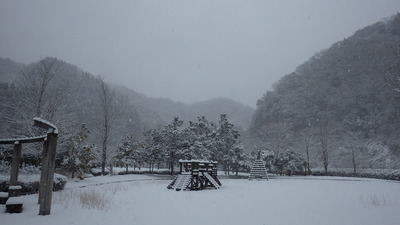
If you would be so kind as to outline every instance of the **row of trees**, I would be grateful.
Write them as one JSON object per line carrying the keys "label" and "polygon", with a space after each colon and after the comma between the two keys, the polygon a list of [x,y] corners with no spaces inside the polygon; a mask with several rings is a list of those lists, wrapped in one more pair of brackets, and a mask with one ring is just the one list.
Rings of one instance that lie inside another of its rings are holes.
{"label": "row of trees", "polygon": [[208,120],[203,116],[198,117],[196,122],[189,121],[188,127],[184,128],[184,121],[176,117],[167,125],[159,129],[152,129],[145,132],[144,136],[144,140],[138,140],[131,134],[127,135],[119,146],[116,158],[118,163],[127,166],[140,166],[146,163],[152,171],[155,166],[159,167],[165,165],[170,169],[171,174],[174,174],[174,169],[179,159],[198,159],[218,161],[224,170],[229,174],[230,171],[238,172],[247,166],[248,160],[248,155],[244,152],[243,147],[239,140],[239,133],[228,120],[226,114],[221,114],[218,126]]}
{"label": "row of trees", "polygon": [[[196,122],[189,121],[189,125],[183,129],[184,122],[177,117],[172,120],[171,123],[160,129],[152,129],[145,132],[144,136],[144,140],[137,140],[134,135],[130,134],[125,137],[119,145],[115,159],[116,165],[125,166],[127,173],[129,167],[140,167],[145,164],[149,166],[149,170],[152,171],[156,165],[159,168],[165,165],[170,169],[171,174],[174,174],[174,169],[179,159],[198,159],[218,161],[222,168],[228,175],[233,171],[237,175],[239,171],[248,172],[256,156],[256,152],[246,153],[239,139],[239,132],[233,128],[233,124],[229,123],[225,114],[221,114],[218,126],[209,121],[203,116],[198,117]],[[284,151],[276,154],[272,151],[262,151],[262,158],[265,162],[266,166],[269,170],[278,174],[307,173],[307,166],[306,161],[301,154],[293,151]]]}
{"label": "row of trees", "polygon": [[[245,153],[242,145],[238,138],[239,134],[228,121],[226,115],[222,113],[218,126],[209,121],[203,116],[198,117],[196,122],[189,121],[189,125],[184,128],[184,122],[177,117],[172,120],[171,123],[159,129],[152,129],[145,131],[143,139],[132,133],[127,135],[122,139],[117,148],[108,153],[111,160],[107,161],[107,165],[111,170],[113,166],[126,167],[126,174],[130,168],[140,168],[147,165],[150,173],[154,171],[154,167],[161,168],[169,168],[171,174],[174,174],[174,169],[177,165],[179,159],[197,159],[218,161],[221,167],[228,175],[234,171],[237,176],[239,171],[248,172],[256,156],[256,152]],[[70,173],[73,178],[75,174],[82,178],[84,173],[89,171],[92,167],[101,165],[102,154],[95,155],[96,145],[89,143],[87,138],[90,130],[83,124],[80,131],[70,137],[67,141],[68,145],[67,151],[59,155],[59,164],[65,171]],[[262,151],[262,158],[265,162],[266,166],[269,170],[278,174],[307,173],[306,160],[299,153],[292,151],[285,151],[281,152],[277,155],[272,151]]]}

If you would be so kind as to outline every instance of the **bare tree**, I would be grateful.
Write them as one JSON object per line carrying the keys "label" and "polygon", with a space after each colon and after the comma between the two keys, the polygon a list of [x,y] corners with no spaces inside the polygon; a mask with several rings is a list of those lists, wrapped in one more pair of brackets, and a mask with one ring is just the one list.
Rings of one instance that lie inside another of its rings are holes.
{"label": "bare tree", "polygon": [[31,97],[33,101],[31,101],[34,105],[35,112],[35,116],[43,116],[44,111],[44,107],[46,103],[45,93],[48,89],[49,84],[53,80],[55,76],[58,71],[59,67],[58,61],[54,58],[46,58],[41,60],[31,68],[22,71],[22,75],[24,78],[22,81],[25,87],[31,90],[32,95],[28,96]]}
{"label": "bare tree", "polygon": [[307,174],[311,173],[310,164],[310,149],[312,140],[311,127],[309,126],[300,131],[300,136],[301,134],[303,145],[304,143],[304,148],[306,156],[306,172]]}
{"label": "bare tree", "polygon": [[328,131],[328,126],[329,124],[327,120],[318,120],[318,135],[320,142],[321,147],[322,159],[323,164],[325,173],[329,172],[328,171],[329,159],[328,137],[329,135]]}
{"label": "bare tree", "polygon": [[271,122],[265,127],[264,136],[265,140],[268,144],[269,150],[270,148],[273,152],[274,150],[275,155],[279,155],[280,152],[283,148],[288,147],[287,143],[288,143],[290,136],[290,132],[293,127],[293,123],[289,122]]}
{"label": "bare tree", "polygon": [[111,131],[113,116],[113,101],[114,97],[113,93],[103,79],[99,78],[98,80],[99,84],[99,91],[101,115],[100,131],[101,143],[101,171],[104,176],[105,171],[109,158],[109,146]]}
{"label": "bare tree", "polygon": [[[9,89],[10,100],[4,105],[4,112],[2,115],[4,122],[9,125],[12,133],[18,133],[21,135],[27,135],[26,132],[35,132],[31,130],[31,121],[33,117],[41,117],[54,123],[55,117],[59,115],[60,109],[65,103],[69,95],[67,82],[63,82],[62,74],[63,66],[62,62],[55,58],[46,57],[36,62],[22,68],[19,75]],[[14,130],[18,127],[22,128],[19,130]],[[20,126],[15,126],[16,122]]]}

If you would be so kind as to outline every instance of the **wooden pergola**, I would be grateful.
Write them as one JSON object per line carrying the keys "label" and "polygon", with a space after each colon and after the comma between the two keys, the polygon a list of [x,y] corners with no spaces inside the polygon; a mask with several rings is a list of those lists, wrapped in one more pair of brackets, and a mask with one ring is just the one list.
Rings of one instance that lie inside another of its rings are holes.
{"label": "wooden pergola", "polygon": [[42,162],[41,167],[41,172],[39,188],[39,194],[38,203],[40,204],[39,215],[49,215],[51,210],[52,195],[55,164],[56,151],[58,135],[58,130],[56,126],[48,121],[37,117],[33,119],[35,126],[46,129],[48,134],[34,137],[18,138],[0,139],[0,144],[10,144],[14,145],[13,155],[12,159],[10,179],[9,185],[13,186],[17,185],[19,171],[19,167],[21,156],[22,144],[32,143],[39,142],[43,142]]}

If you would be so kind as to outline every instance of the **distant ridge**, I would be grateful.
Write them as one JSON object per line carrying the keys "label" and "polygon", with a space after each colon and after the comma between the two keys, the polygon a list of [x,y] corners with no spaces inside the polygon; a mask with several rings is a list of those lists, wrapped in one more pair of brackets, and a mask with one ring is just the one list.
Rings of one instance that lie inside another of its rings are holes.
{"label": "distant ridge", "polygon": [[118,85],[114,85],[115,90],[120,94],[129,96],[134,105],[136,105],[143,111],[142,117],[149,113],[148,110],[152,112],[154,119],[161,123],[169,123],[175,116],[179,116],[183,120],[187,122],[197,120],[197,117],[203,115],[209,120],[214,122],[218,122],[221,114],[223,113],[228,115],[229,121],[236,126],[245,130],[249,127],[254,110],[254,109],[239,102],[226,98],[217,98],[199,102],[196,102],[192,104],[187,104],[180,102],[176,102],[167,98],[154,98],[143,95],[123,86]]}

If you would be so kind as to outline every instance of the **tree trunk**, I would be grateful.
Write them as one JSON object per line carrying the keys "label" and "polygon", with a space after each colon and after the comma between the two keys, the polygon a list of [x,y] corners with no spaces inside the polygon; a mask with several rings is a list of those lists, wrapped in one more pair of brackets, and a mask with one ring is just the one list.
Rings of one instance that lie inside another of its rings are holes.
{"label": "tree trunk", "polygon": [[172,150],[171,155],[170,163],[171,175],[175,174],[174,173],[174,153]]}
{"label": "tree trunk", "polygon": [[107,148],[106,149],[105,145],[103,141],[102,157],[101,166],[101,171],[102,175],[105,175],[106,164]]}
{"label": "tree trunk", "polygon": [[306,175],[311,174],[310,165],[310,158],[309,151],[309,147],[307,144],[306,149],[306,160],[307,158],[306,167],[307,167],[306,170]]}
{"label": "tree trunk", "polygon": [[328,163],[326,162],[324,162],[324,169],[326,175],[328,172]]}
{"label": "tree trunk", "polygon": [[103,119],[102,117],[103,123],[100,125],[102,126],[100,130],[102,141],[102,152],[101,163],[102,175],[105,175],[105,171],[106,167],[108,151],[108,141],[109,139],[112,116],[111,114],[112,100],[112,94],[104,80],[100,79],[99,81],[100,89],[101,109],[103,114],[102,113]]}
{"label": "tree trunk", "polygon": [[322,159],[325,172],[326,175],[328,172],[329,159],[328,144],[328,122],[326,121],[320,121],[319,134],[320,141],[322,153]]}
{"label": "tree trunk", "polygon": [[357,173],[356,168],[355,152],[354,148],[353,147],[352,150],[352,156],[353,170],[354,174],[356,174]]}

